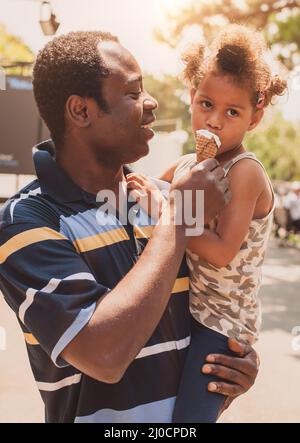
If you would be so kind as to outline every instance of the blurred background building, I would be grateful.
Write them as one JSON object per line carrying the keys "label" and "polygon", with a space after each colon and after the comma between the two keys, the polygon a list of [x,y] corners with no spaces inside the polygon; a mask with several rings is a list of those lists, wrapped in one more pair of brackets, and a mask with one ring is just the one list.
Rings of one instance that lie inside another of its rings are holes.
{"label": "blurred background building", "polygon": [[[264,270],[265,274],[261,295],[263,302],[263,325],[261,337],[257,348],[262,358],[262,366],[256,386],[246,395],[237,401],[223,417],[222,421],[299,421],[300,396],[299,361],[300,344],[295,327],[300,324],[300,260],[299,255],[300,237],[297,231],[289,228],[291,202],[295,202],[296,186],[300,178],[300,0],[154,0],[85,0],[84,6],[82,0],[0,0],[0,196],[3,200],[33,179],[32,146],[50,135],[38,115],[32,93],[31,78],[32,66],[37,52],[52,36],[76,30],[102,30],[116,34],[124,45],[134,54],[145,72],[145,87],[160,103],[155,128],[156,136],[151,142],[149,155],[132,166],[137,170],[156,176],[181,155],[194,150],[194,140],[190,128],[189,97],[180,75],[182,67],[179,56],[187,44],[214,36],[225,24],[235,22],[246,23],[261,31],[269,43],[270,49],[287,70],[289,79],[289,92],[269,109],[262,125],[247,137],[245,142],[248,150],[255,152],[264,164],[273,182],[277,195],[277,207],[274,232],[279,239],[272,242]],[[30,372],[20,331],[14,317],[0,297],[0,421],[40,421],[44,419],[41,402]]]}

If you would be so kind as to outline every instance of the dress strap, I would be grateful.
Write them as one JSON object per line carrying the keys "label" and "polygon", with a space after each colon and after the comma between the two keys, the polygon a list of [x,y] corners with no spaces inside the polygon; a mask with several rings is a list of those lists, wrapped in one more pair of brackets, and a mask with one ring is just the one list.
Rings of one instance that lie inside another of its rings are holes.
{"label": "dress strap", "polygon": [[237,156],[224,165],[223,168],[225,172],[225,176],[227,176],[229,172],[233,165],[237,163],[239,161],[246,158],[251,159],[255,161],[260,164],[260,165],[263,169],[271,190],[273,198],[273,202],[272,209],[273,210],[275,206],[275,202],[274,191],[273,186],[265,168],[261,161],[257,158],[255,154],[251,152],[246,152]]}
{"label": "dress strap", "polygon": [[254,160],[261,164],[264,170],[265,169],[262,164],[257,158],[255,154],[251,152],[245,152],[241,154],[232,159],[227,163],[223,166],[223,168],[225,171],[225,175],[226,177],[228,173],[234,164],[235,164],[239,161],[245,158],[253,159]]}

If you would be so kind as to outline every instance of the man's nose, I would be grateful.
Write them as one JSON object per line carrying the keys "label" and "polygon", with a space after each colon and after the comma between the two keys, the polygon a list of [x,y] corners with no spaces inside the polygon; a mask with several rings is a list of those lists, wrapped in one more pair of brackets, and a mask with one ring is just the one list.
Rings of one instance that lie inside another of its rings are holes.
{"label": "man's nose", "polygon": [[158,103],[150,94],[146,93],[146,96],[144,100],[143,105],[145,110],[149,110],[152,111],[158,108]]}

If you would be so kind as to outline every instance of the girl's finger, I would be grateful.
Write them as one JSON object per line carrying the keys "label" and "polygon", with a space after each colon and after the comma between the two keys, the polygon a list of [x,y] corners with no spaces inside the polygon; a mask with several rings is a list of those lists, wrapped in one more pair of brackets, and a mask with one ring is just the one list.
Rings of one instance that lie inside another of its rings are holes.
{"label": "girl's finger", "polygon": [[131,180],[131,181],[127,183],[127,187],[129,190],[133,189],[137,189],[141,190],[143,189],[142,185],[135,180]]}

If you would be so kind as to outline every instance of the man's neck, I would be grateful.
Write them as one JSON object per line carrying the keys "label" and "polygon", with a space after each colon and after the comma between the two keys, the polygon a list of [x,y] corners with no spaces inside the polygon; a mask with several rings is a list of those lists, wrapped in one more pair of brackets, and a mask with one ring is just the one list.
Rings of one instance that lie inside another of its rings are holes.
{"label": "man's neck", "polygon": [[70,178],[82,189],[92,194],[96,195],[99,191],[104,189],[111,190],[118,196],[119,190],[119,183],[124,182],[125,178],[123,171],[123,165],[107,165],[96,160],[93,155],[88,155],[88,151],[82,147],[82,149],[68,149],[65,145],[62,149],[58,149],[56,155],[56,161]]}

